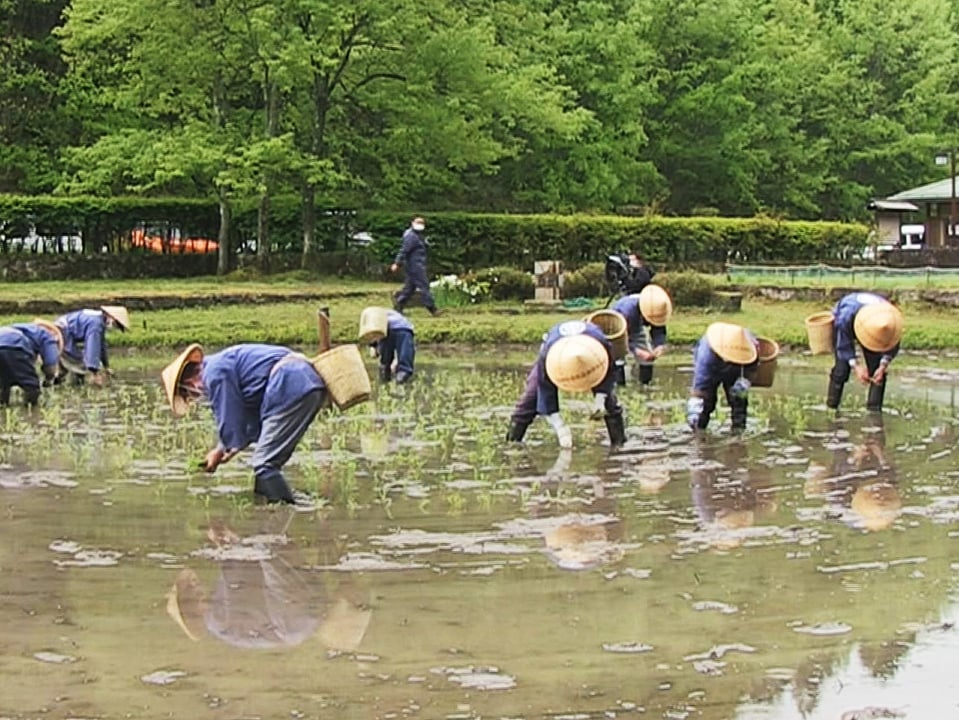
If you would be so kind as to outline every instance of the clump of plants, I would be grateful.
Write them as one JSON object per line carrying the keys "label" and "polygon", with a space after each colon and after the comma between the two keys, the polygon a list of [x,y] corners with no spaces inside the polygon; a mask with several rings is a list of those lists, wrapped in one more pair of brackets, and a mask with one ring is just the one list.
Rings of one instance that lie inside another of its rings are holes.
{"label": "clump of plants", "polygon": [[533,297],[535,286],[533,275],[511,267],[501,266],[477,271],[466,276],[466,279],[470,282],[488,285],[489,291],[489,298],[494,301],[517,300],[525,300]]}

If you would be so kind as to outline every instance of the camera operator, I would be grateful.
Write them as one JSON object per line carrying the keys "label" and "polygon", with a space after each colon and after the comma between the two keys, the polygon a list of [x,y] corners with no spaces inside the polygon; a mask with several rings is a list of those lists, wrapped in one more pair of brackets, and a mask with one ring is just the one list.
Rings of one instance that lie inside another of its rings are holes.
{"label": "camera operator", "polygon": [[639,293],[644,287],[650,283],[655,274],[654,270],[645,263],[641,254],[638,250],[632,250],[628,253],[621,253],[609,255],[606,262],[606,274],[608,282],[613,290],[624,296]]}

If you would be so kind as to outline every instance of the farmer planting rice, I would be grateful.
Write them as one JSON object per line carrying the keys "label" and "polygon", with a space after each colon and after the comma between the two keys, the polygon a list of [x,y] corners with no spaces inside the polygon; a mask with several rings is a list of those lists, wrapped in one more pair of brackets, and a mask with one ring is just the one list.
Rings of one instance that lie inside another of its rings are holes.
{"label": "farmer planting rice", "polygon": [[275,503],[306,504],[310,501],[304,494],[292,491],[281,471],[327,399],[327,384],[309,359],[284,347],[261,344],[244,344],[232,346],[207,357],[199,344],[192,344],[162,371],[162,379],[167,399],[175,416],[184,416],[190,403],[207,396],[217,425],[218,444],[206,454],[203,464],[204,471],[211,473],[253,442],[256,446],[251,461],[255,478],[254,493],[258,502]]}
{"label": "farmer planting rice", "polygon": [[693,351],[694,364],[692,385],[687,404],[687,421],[692,430],[704,430],[708,425],[711,415],[716,408],[719,386],[723,388],[731,414],[733,431],[745,429],[748,410],[748,392],[752,384],[751,379],[758,368],[758,341],[755,335],[746,328],[732,323],[717,322],[709,325],[704,336],[698,341]]}
{"label": "farmer planting rice", "polygon": [[620,446],[626,441],[623,411],[615,395],[615,368],[612,346],[601,329],[596,324],[580,321],[568,321],[557,324],[545,335],[537,359],[527,377],[525,388],[513,411],[507,440],[518,442],[524,438],[527,429],[538,414],[544,416],[554,430],[561,448],[572,448],[572,433],[559,412],[559,389],[569,392],[591,392],[595,398],[591,418],[604,419],[609,435],[611,446]]}
{"label": "farmer planting rice", "polygon": [[22,323],[0,328],[0,405],[9,405],[12,387],[20,387],[24,395],[25,403],[30,406],[37,405],[41,391],[41,384],[38,378],[35,367],[37,359],[41,360],[45,384],[53,383],[58,374],[60,354],[64,344],[61,332],[55,325],[43,320],[36,320],[32,323]]}
{"label": "farmer planting rice", "polygon": [[400,312],[384,308],[373,307],[363,310],[360,321],[360,342],[369,343],[379,360],[379,378],[382,383],[395,380],[397,384],[403,384],[412,379],[415,359],[415,333],[413,324]]}
{"label": "farmer planting rice", "polygon": [[[841,299],[834,308],[833,342],[835,363],[830,373],[826,405],[832,409],[838,409],[846,383],[853,372],[861,384],[868,386],[866,410],[881,412],[883,405],[888,367],[899,352],[903,326],[902,313],[884,297],[868,292],[849,293]],[[857,342],[863,349],[863,363],[858,362],[856,348]]]}
{"label": "farmer planting rice", "polygon": [[[668,294],[662,287],[648,283],[641,292],[625,296],[614,303],[612,309],[626,317],[629,353],[635,358],[639,368],[639,380],[641,385],[647,385],[652,381],[653,371],[653,364],[666,350],[667,334],[666,325],[672,313],[672,302]],[[622,386],[626,383],[626,366],[625,359],[616,363],[617,382]]]}
{"label": "farmer planting rice", "polygon": [[97,385],[103,384],[105,374],[109,373],[109,362],[107,344],[105,338],[107,329],[118,328],[124,332],[130,329],[129,313],[124,306],[102,306],[98,309],[85,309],[68,313],[58,318],[55,322],[63,334],[64,346],[61,362],[72,377],[75,384],[81,384],[85,381]]}

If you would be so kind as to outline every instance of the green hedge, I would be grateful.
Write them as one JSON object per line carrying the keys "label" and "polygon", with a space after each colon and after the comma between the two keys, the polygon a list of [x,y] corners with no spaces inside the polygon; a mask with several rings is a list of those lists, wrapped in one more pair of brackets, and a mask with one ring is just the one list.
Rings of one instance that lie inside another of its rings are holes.
{"label": "green hedge", "polygon": [[[781,221],[769,218],[691,218],[482,214],[440,212],[426,213],[431,250],[430,267],[431,273],[458,273],[503,265],[530,272],[535,260],[562,260],[571,271],[587,263],[602,261],[608,253],[637,248],[656,266],[677,269],[705,263],[715,266],[727,262],[842,262],[854,257],[866,244],[868,229],[865,225],[828,222]],[[34,225],[40,235],[82,235],[86,253],[118,247],[115,241],[142,222],[166,222],[179,226],[186,235],[217,237],[219,211],[214,201],[154,198],[67,198],[0,195],[0,234],[11,236],[23,235]],[[344,250],[352,232],[367,231],[375,238],[370,250],[377,262],[389,263],[396,251],[412,212],[317,209],[317,237],[322,250]],[[273,251],[294,254],[302,250],[301,207],[297,197],[280,197],[272,202],[270,235]],[[241,248],[255,237],[256,207],[248,203],[235,206],[232,227],[233,248]]]}

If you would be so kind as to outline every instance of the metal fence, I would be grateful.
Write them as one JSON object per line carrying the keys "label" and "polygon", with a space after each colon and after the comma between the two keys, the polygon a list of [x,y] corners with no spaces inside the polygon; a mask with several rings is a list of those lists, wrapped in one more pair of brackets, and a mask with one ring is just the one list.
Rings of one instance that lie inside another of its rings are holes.
{"label": "metal fence", "polygon": [[822,264],[784,266],[731,264],[726,266],[726,272],[732,281],[743,283],[770,283],[782,285],[833,285],[837,284],[850,285],[868,283],[874,286],[903,286],[954,287],[959,285],[959,268],[944,268],[929,266],[905,268],[898,268],[883,266],[861,266],[845,267]]}

